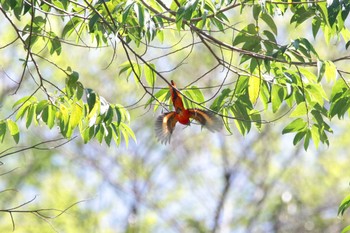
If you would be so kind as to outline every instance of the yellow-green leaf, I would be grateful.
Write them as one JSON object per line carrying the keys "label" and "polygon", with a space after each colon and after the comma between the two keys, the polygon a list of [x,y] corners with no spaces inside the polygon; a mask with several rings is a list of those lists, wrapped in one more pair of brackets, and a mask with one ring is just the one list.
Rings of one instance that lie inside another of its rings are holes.
{"label": "yellow-green leaf", "polygon": [[255,104],[259,96],[260,92],[260,85],[261,81],[260,78],[259,78],[255,76],[250,76],[248,84],[248,88],[249,98],[252,104]]}
{"label": "yellow-green leaf", "polygon": [[329,61],[326,61],[325,64],[325,75],[327,82],[328,82],[336,80],[337,70],[337,69],[333,62]]}
{"label": "yellow-green leaf", "polygon": [[28,112],[29,106],[32,104],[28,101],[24,102],[20,108],[19,108],[17,113],[16,116],[16,120],[17,120],[24,117],[24,116],[26,112],[27,110]]}
{"label": "yellow-green leaf", "polygon": [[7,119],[7,126],[9,130],[11,135],[16,143],[20,142],[19,141],[19,129],[16,123],[10,119]]}
{"label": "yellow-green leaf", "polygon": [[307,110],[305,102],[302,102],[297,105],[297,106],[290,115],[290,117],[298,117],[303,116],[307,114]]}
{"label": "yellow-green leaf", "polygon": [[148,64],[150,65],[145,65],[144,68],[144,72],[146,80],[149,86],[154,87],[154,85],[156,81],[156,73],[154,72],[155,68],[155,65],[153,64]]}
{"label": "yellow-green leaf", "polygon": [[81,105],[78,104],[80,103],[75,103],[72,108],[72,111],[70,117],[70,123],[71,127],[75,128],[80,122],[83,114],[83,109]]}
{"label": "yellow-green leaf", "polygon": [[66,106],[62,104],[61,106],[60,104],[61,121],[62,119],[64,123],[67,124],[69,117],[69,115],[68,110]]}
{"label": "yellow-green leaf", "polygon": [[299,132],[304,131],[307,126],[307,122],[300,118],[296,119],[290,123],[282,130],[282,134],[285,134],[293,132]]}
{"label": "yellow-green leaf", "polygon": [[320,140],[320,136],[319,129],[316,125],[313,125],[311,129],[311,137],[314,143],[316,148],[318,148]]}
{"label": "yellow-green leaf", "polygon": [[50,129],[52,129],[54,125],[55,121],[56,113],[56,107],[52,105],[48,105],[48,117],[47,124]]}

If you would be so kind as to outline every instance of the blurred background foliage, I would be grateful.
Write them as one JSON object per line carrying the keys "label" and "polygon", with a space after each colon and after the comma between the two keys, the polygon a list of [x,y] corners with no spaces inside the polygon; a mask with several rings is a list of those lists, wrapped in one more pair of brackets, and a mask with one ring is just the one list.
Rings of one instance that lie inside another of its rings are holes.
{"label": "blurred background foliage", "polygon": [[[331,122],[334,132],[330,137],[330,147],[322,145],[316,150],[313,146],[306,152],[302,145],[292,146],[293,136],[280,134],[288,119],[282,118],[275,122],[263,125],[260,133],[254,129],[245,138],[234,129],[232,136],[225,132],[212,134],[195,125],[190,128],[183,126],[176,129],[170,145],[161,145],[156,141],[154,133],[154,121],[160,110],[154,113],[152,108],[144,108],[146,98],[138,102],[144,91],[132,80],[118,75],[118,68],[123,60],[121,52],[117,51],[115,60],[111,48],[82,48],[63,45],[62,54],[53,58],[55,63],[63,68],[74,64],[74,69],[79,71],[81,81],[85,87],[92,87],[111,103],[121,103],[126,106],[132,118],[131,127],[137,136],[137,143],[131,140],[127,148],[123,142],[118,148],[114,145],[109,147],[94,140],[85,145],[79,136],[63,145],[61,140],[44,144],[35,149],[27,150],[2,158],[0,169],[1,178],[0,209],[4,210],[22,205],[12,216],[4,211],[0,213],[0,232],[12,232],[14,224],[16,232],[129,232],[331,232],[339,232],[347,223],[337,216],[338,204],[349,191],[349,164],[348,145],[350,141],[349,122],[335,120]],[[200,77],[215,63],[200,46],[182,50],[163,59],[157,65],[167,78],[176,80],[179,87],[183,87],[191,81],[189,76]],[[7,117],[19,95],[12,95],[16,84],[10,77],[20,77],[22,62],[17,59],[25,56],[21,44],[16,42],[14,46],[0,50],[0,85],[1,119]],[[24,122],[21,126],[21,142],[16,146],[11,138],[5,138],[0,151],[21,149],[45,141],[59,138],[59,129],[50,130],[46,127],[31,127],[27,130]],[[155,49],[156,53],[148,52],[156,57],[192,42],[192,37],[164,29],[165,42],[161,47],[172,46],[169,50]],[[303,25],[296,29],[283,19],[275,21],[280,29],[279,41],[288,40],[290,34],[310,35],[309,28]],[[46,62],[40,62],[41,71],[53,81],[64,83],[65,76]],[[338,41],[334,41],[318,53],[331,57],[345,52],[338,46]],[[13,33],[8,24],[1,23],[0,41],[10,41]],[[23,95],[29,94],[33,84],[28,76],[22,84]],[[211,78],[206,78],[195,84],[201,87],[211,86]],[[313,42],[321,48],[324,41],[320,34]],[[211,75],[223,78],[225,73],[217,68]],[[232,15],[238,24],[245,20],[244,15]],[[202,90],[208,100],[214,93],[213,89]],[[177,67],[180,60],[189,55],[186,62]],[[40,210],[37,214],[24,212],[29,210]],[[233,63],[238,63],[238,57],[233,57]],[[165,87],[161,81],[155,87]]]}

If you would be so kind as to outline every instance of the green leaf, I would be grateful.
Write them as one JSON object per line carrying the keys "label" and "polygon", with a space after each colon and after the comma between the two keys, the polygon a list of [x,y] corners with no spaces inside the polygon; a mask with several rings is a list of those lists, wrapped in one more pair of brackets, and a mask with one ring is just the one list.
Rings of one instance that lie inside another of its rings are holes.
{"label": "green leaf", "polygon": [[331,27],[332,27],[335,22],[336,22],[337,18],[337,17],[339,13],[342,9],[341,8],[340,1],[338,0],[333,0],[331,4],[327,7],[328,13],[328,20]]}
{"label": "green leaf", "polygon": [[186,4],[179,7],[176,13],[176,20],[175,18],[176,26],[177,30],[180,31],[183,24],[183,20],[189,20],[191,19],[193,14],[196,10],[199,0],[194,0],[196,1],[188,1]]}
{"label": "green leaf", "polygon": [[305,137],[306,133],[306,131],[300,131],[302,132],[298,132],[295,136],[293,140],[293,145],[295,145],[299,142]]}
{"label": "green leaf", "polygon": [[47,100],[43,100],[39,102],[36,106],[36,115],[39,116],[40,114],[46,107],[49,103],[49,101]]}
{"label": "green leaf", "polygon": [[193,101],[194,100],[199,103],[201,103],[201,104],[205,102],[205,98],[202,92],[198,87],[194,86],[192,86],[190,90],[192,92],[192,96],[194,97]]}
{"label": "green leaf", "polygon": [[11,135],[16,143],[20,142],[19,141],[19,129],[16,123],[10,119],[7,119],[7,128],[8,128]]}
{"label": "green leaf", "polygon": [[181,6],[176,13],[176,20],[175,18],[176,26],[177,30],[180,31],[183,23],[183,16],[185,11],[185,7],[183,6]]}
{"label": "green leaf", "polygon": [[121,75],[124,73],[126,73],[125,75],[127,79],[130,77],[132,70],[131,64],[127,61],[120,65],[120,70],[118,75],[120,76]]}
{"label": "green leaf", "polygon": [[205,9],[206,9],[213,13],[214,15],[216,12],[216,8],[214,2],[211,0],[205,0]]}
{"label": "green leaf", "polygon": [[70,73],[68,77],[67,84],[69,86],[73,86],[71,85],[76,84],[79,79],[79,73],[75,71],[72,71],[71,74]]}
{"label": "green leaf", "polygon": [[305,38],[301,38],[300,40],[301,44],[302,44],[306,47],[308,51],[313,53],[318,59],[318,55],[312,44]]}
{"label": "green leaf", "polygon": [[324,75],[325,71],[325,62],[318,60],[317,61],[317,70],[318,70],[317,74],[318,72],[317,77],[317,82],[320,82],[322,79]]}
{"label": "green leaf", "polygon": [[338,208],[338,215],[344,215],[345,210],[347,210],[350,206],[350,195],[349,195],[345,197],[342,201]]}
{"label": "green leaf", "polygon": [[258,45],[260,42],[259,38],[257,35],[258,32],[256,26],[253,24],[249,24],[239,33],[237,35],[234,39],[232,45],[235,46],[241,43],[244,43],[248,45],[245,47],[255,47],[257,43]]}
{"label": "green leaf", "polygon": [[275,35],[277,35],[277,27],[273,19],[270,15],[266,13],[262,13],[261,15],[261,19],[267,24]]}
{"label": "green leaf", "polygon": [[112,129],[112,133],[113,139],[117,145],[120,145],[121,141],[121,136],[119,128],[119,123],[118,125],[115,123],[113,121],[111,125]]}
{"label": "green leaf", "polygon": [[100,17],[99,16],[98,14],[93,14],[93,15],[90,19],[88,24],[89,28],[89,32],[92,33],[96,32],[95,31],[95,25]]}
{"label": "green leaf", "polygon": [[[170,96],[169,91],[169,89],[167,88],[163,88],[165,89],[161,89],[153,95],[155,97],[151,97],[147,102],[145,106],[145,108],[152,104],[155,100],[156,98],[159,102],[163,102],[165,101],[167,96]],[[154,104],[154,111],[156,111],[160,105],[158,102]]]}
{"label": "green leaf", "polygon": [[192,108],[201,108],[201,106],[196,104],[192,102],[193,101],[198,103],[204,103],[205,101],[204,95],[203,94],[199,88],[195,86],[192,86],[184,91],[183,90],[184,95],[188,97],[191,101],[189,101],[185,98],[183,98],[184,103],[185,107]]}
{"label": "green leaf", "polygon": [[106,113],[104,118],[103,121],[107,126],[110,125],[113,120],[114,114],[114,106],[109,105],[108,108],[107,113]]}
{"label": "green leaf", "polygon": [[333,35],[332,29],[329,27],[324,27],[323,30],[323,34],[327,45],[331,44],[330,43],[330,41]]}
{"label": "green leaf", "polygon": [[233,116],[236,118],[234,121],[237,128],[242,135],[244,135],[250,131],[251,127],[251,122],[247,107],[239,102],[240,101],[236,101],[234,105],[230,108],[230,112],[231,111]]}
{"label": "green leaf", "polygon": [[137,63],[133,62],[132,64],[131,62],[131,68],[134,74],[135,80],[135,81],[139,81],[137,80],[141,79],[141,66]]}
{"label": "green leaf", "polygon": [[315,74],[311,72],[308,69],[301,67],[300,66],[299,70],[304,76],[304,77],[308,79],[308,81],[313,82],[311,83],[317,82],[317,78]]}
{"label": "green leaf", "polygon": [[26,128],[30,128],[28,127],[30,126],[33,119],[36,107],[36,105],[30,105],[27,112],[26,123]]}
{"label": "green leaf", "polygon": [[67,0],[53,0],[52,3],[57,7],[60,9],[66,10],[67,8]]}
{"label": "green leaf", "polygon": [[48,46],[49,51],[51,55],[55,53],[58,55],[60,55],[62,51],[62,47],[61,45],[60,38],[53,32],[49,32],[49,39],[47,44]]}
{"label": "green leaf", "polygon": [[216,98],[210,107],[212,110],[217,112],[220,111],[220,110],[225,103],[226,97],[227,99],[230,95],[231,91],[231,89],[227,88],[222,90],[220,95]]}
{"label": "green leaf", "polygon": [[308,130],[307,129],[304,141],[304,148],[306,152],[307,150],[308,149],[311,137],[311,132],[312,131]]}
{"label": "green leaf", "polygon": [[319,11],[320,15],[320,21],[323,21],[326,27],[327,26],[331,26],[329,25],[328,16],[327,3],[325,2],[320,2],[316,5],[316,9]]}
{"label": "green leaf", "polygon": [[231,135],[232,133],[228,119],[229,118],[225,116],[228,116],[228,112],[227,108],[223,108],[222,111],[222,115],[224,116],[223,118],[223,122],[226,129]]}
{"label": "green leaf", "polygon": [[67,23],[63,29],[62,34],[62,38],[66,38],[70,36],[73,32],[75,32],[78,27],[82,22],[82,19],[78,17],[74,16],[76,17],[72,17]]}
{"label": "green leaf", "polygon": [[130,121],[128,112],[127,111],[122,105],[117,104],[114,108],[116,113],[117,119],[117,124],[118,128],[120,124],[122,122],[128,122]]}
{"label": "green leaf", "polygon": [[16,116],[16,120],[17,120],[24,117],[25,114],[29,108],[31,104],[31,103],[27,101],[25,102],[24,102],[18,110]]}
{"label": "green leaf", "polygon": [[71,137],[73,133],[73,126],[72,128],[69,121],[67,125],[66,124],[63,131],[61,131],[62,135],[66,137],[67,138],[71,138]]}
{"label": "green leaf", "polygon": [[156,73],[154,72],[155,68],[155,65],[154,64],[150,64],[148,65],[144,65],[144,72],[147,84],[153,88],[155,84],[156,80]]}
{"label": "green leaf", "polygon": [[255,20],[257,21],[259,17],[259,15],[261,11],[261,6],[258,4],[254,4],[253,7],[253,16],[254,20]]}
{"label": "green leaf", "polygon": [[27,96],[25,97],[24,97],[20,99],[13,104],[13,108],[15,108],[17,106],[22,104],[26,102],[32,103],[37,101],[37,98],[34,96]]}
{"label": "green leaf", "polygon": [[110,145],[112,138],[113,134],[112,129],[113,128],[109,125],[107,126],[106,127],[105,137],[104,138],[107,145],[110,146]]}
{"label": "green leaf", "polygon": [[83,85],[79,82],[77,82],[76,93],[76,100],[78,101],[82,99],[84,92],[85,89],[84,89]]}
{"label": "green leaf", "polygon": [[88,106],[89,108],[88,107],[89,114],[95,106],[97,102],[97,98],[98,98],[96,94],[92,89],[88,88],[86,90],[86,94]]}
{"label": "green leaf", "polygon": [[249,114],[252,121],[253,122],[260,133],[261,129],[262,124],[260,112],[254,109],[252,110],[251,110]]}
{"label": "green leaf", "polygon": [[299,118],[297,119],[296,119],[290,123],[282,130],[282,134],[287,134],[287,133],[303,131],[307,126],[307,124],[303,119]]}
{"label": "green leaf", "polygon": [[339,119],[343,117],[344,117],[345,113],[349,110],[350,106],[350,102],[348,97],[344,98],[340,98],[333,102],[332,102],[330,107],[329,114],[330,118],[332,118],[336,115],[337,115]]}
{"label": "green leaf", "polygon": [[236,84],[234,91],[235,95],[237,96],[243,94],[245,94],[246,93],[249,80],[249,76],[239,76],[239,77]]}
{"label": "green leaf", "polygon": [[82,130],[80,130],[81,136],[82,137],[85,144],[89,141],[90,141],[93,136],[94,132],[94,128],[92,127],[88,127]]}
{"label": "green leaf", "polygon": [[312,102],[310,103],[317,103],[321,106],[323,106],[324,102],[324,100],[327,100],[327,96],[325,92],[320,84],[312,84],[310,83],[305,86],[305,94],[308,100]]}
{"label": "green leaf", "polygon": [[235,46],[239,44],[244,43],[250,39],[251,37],[252,36],[245,34],[247,33],[239,33],[234,39],[232,43],[233,46]]}
{"label": "green leaf", "polygon": [[223,26],[222,22],[215,18],[210,18],[210,22],[218,28],[218,30],[223,32],[224,30],[224,24]]}
{"label": "green leaf", "polygon": [[270,101],[270,84],[268,82],[264,81],[262,81],[262,84],[260,88],[261,88],[260,93],[260,99],[264,107],[264,110],[267,110],[268,109],[268,105]]}
{"label": "green leaf", "polygon": [[344,82],[346,81],[342,79],[338,79],[335,83],[332,88],[330,99],[331,102],[334,102],[339,99],[339,98],[344,96],[345,93],[346,95],[347,90],[349,90],[347,83]]}
{"label": "green leaf", "polygon": [[316,17],[314,17],[312,23],[312,29],[313,37],[316,38],[316,37],[321,25],[321,21],[322,22],[320,18]]}
{"label": "green leaf", "polygon": [[[129,5],[127,5],[123,11],[122,16],[122,24],[125,24],[127,21],[128,20],[130,12],[133,6],[136,2],[131,1]],[[134,17],[129,17],[131,18],[132,18]]]}
{"label": "green leaf", "polygon": [[341,232],[341,233],[345,233],[350,232],[350,225],[348,226],[346,226]]}
{"label": "green leaf", "polygon": [[51,129],[53,128],[55,124],[56,112],[56,107],[50,104],[48,107],[48,113],[47,126]]}
{"label": "green leaf", "polygon": [[311,17],[313,17],[315,15],[315,11],[311,8],[307,8],[306,10],[303,6],[300,6],[296,11],[292,17],[290,21],[291,25],[294,22],[296,22],[296,27],[301,24],[305,21]]}
{"label": "green leaf", "polygon": [[139,26],[142,28],[144,27],[145,23],[145,12],[144,12],[145,10],[142,4],[138,3],[136,4],[135,5],[135,11],[138,21]]}
{"label": "green leaf", "polygon": [[6,134],[6,122],[4,121],[0,121],[0,140],[2,143],[4,139]]}
{"label": "green leaf", "polygon": [[[265,42],[265,46],[270,45],[271,45],[271,42],[275,44],[277,43],[276,39],[274,34],[267,30],[264,30],[263,33],[263,35],[265,35],[269,41],[266,43]],[[265,59],[264,62],[268,61],[270,60]]]}
{"label": "green leaf", "polygon": [[125,131],[129,137],[130,136],[135,142],[137,142],[136,137],[134,133],[130,127],[124,123],[121,124],[122,131]]}
{"label": "green leaf", "polygon": [[134,134],[130,128],[125,124],[122,121],[120,124],[120,130],[123,136],[125,141],[126,147],[128,147],[129,141],[129,136],[131,136],[134,140],[135,142],[136,140],[135,136]]}
{"label": "green leaf", "polygon": [[104,129],[103,124],[99,124],[101,125],[97,125],[95,129],[95,136],[99,143],[102,143],[104,136]]}
{"label": "green leaf", "polygon": [[283,87],[282,87],[277,84],[276,84],[272,86],[271,94],[271,98],[272,106],[273,113],[277,112],[286,96],[286,93]]}

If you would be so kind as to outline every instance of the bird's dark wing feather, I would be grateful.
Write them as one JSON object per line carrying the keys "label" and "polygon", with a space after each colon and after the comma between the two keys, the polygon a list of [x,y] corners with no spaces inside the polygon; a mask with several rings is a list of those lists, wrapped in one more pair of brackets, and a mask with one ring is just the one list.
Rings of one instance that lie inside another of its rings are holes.
{"label": "bird's dark wing feather", "polygon": [[170,112],[160,115],[157,119],[155,125],[155,129],[156,135],[157,137],[160,142],[165,144],[170,143],[171,136],[177,122],[176,115],[176,113],[174,112]]}
{"label": "bird's dark wing feather", "polygon": [[209,130],[213,132],[216,131],[220,131],[222,128],[222,122],[215,114],[211,112],[206,110],[194,109],[188,109],[189,113],[190,113],[190,117],[194,119]]}

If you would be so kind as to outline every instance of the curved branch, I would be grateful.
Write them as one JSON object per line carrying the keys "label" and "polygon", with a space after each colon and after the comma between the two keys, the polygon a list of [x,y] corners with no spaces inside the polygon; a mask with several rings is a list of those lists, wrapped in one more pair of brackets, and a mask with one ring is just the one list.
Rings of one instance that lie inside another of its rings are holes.
{"label": "curved branch", "polygon": [[[55,149],[64,145],[75,139],[78,136],[75,136],[70,139],[62,138],[55,139],[43,141],[33,145],[24,147],[20,149],[17,149],[19,147],[11,147],[5,150],[0,152],[0,159],[1,159],[10,155],[14,154],[28,150],[32,149],[41,150],[50,150]],[[66,140],[66,141],[54,146],[48,147],[41,147],[39,146],[47,144],[49,143],[61,141],[62,140]],[[10,150],[16,149],[18,150],[12,151]],[[9,151],[11,152],[8,152]]]}

